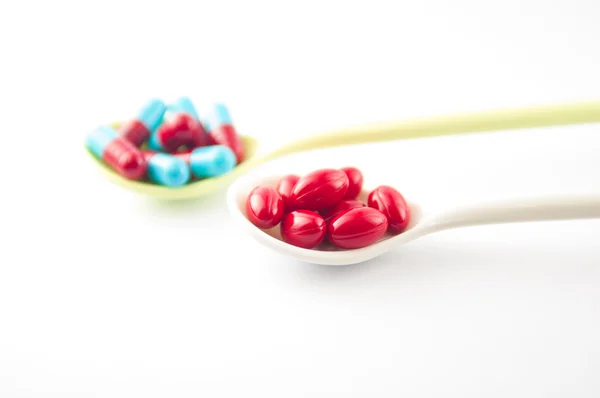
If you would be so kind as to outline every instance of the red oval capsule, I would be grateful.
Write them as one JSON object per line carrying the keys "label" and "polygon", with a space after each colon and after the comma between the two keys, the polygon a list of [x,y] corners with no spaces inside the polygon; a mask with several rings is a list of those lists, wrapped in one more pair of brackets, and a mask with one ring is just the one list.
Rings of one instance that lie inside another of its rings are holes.
{"label": "red oval capsule", "polygon": [[311,210],[320,210],[334,205],[344,197],[348,188],[348,178],[344,172],[338,169],[322,169],[310,173],[300,178],[294,187],[290,197],[290,201],[295,208]]}
{"label": "red oval capsule", "polygon": [[335,217],[328,226],[327,234],[330,242],[339,247],[345,249],[355,249],[371,245],[381,238],[385,233],[388,227],[387,217],[378,210],[368,207],[356,208],[344,212]]}
{"label": "red oval capsule", "polygon": [[351,199],[346,199],[341,201],[335,205],[326,209],[320,210],[319,212],[323,217],[326,223],[328,223],[336,216],[342,212],[355,208],[366,207],[367,205],[359,200]]}
{"label": "red oval capsule", "polygon": [[279,224],[284,214],[284,203],[281,197],[273,187],[259,186],[252,190],[246,201],[246,211],[248,219],[256,226],[262,229],[269,229]]}
{"label": "red oval capsule", "polygon": [[346,193],[344,197],[346,199],[354,199],[358,196],[362,189],[363,183],[363,176],[360,170],[354,167],[345,167],[340,170],[344,171],[348,178],[349,182],[349,186]]}
{"label": "red oval capsule", "polygon": [[281,234],[284,241],[292,245],[309,249],[316,246],[323,241],[326,233],[326,224],[324,220],[320,215],[313,211],[305,210],[297,210],[289,213],[284,217],[281,223]]}
{"label": "red oval capsule", "polygon": [[201,146],[207,145],[207,134],[204,128],[200,122],[190,115],[183,113],[179,113],[173,115],[170,119],[166,120],[157,130],[157,138],[164,149],[169,152],[174,152],[183,145],[191,149]]}
{"label": "red oval capsule", "polygon": [[407,227],[410,221],[410,210],[403,196],[395,189],[389,186],[379,186],[370,193],[368,197],[368,206],[378,210],[384,214],[388,218],[389,232],[397,234],[403,232]]}
{"label": "red oval capsule", "polygon": [[291,210],[291,205],[290,196],[295,185],[300,178],[299,176],[295,175],[286,175],[279,181],[276,188],[278,192],[283,199],[286,206],[286,210]]}

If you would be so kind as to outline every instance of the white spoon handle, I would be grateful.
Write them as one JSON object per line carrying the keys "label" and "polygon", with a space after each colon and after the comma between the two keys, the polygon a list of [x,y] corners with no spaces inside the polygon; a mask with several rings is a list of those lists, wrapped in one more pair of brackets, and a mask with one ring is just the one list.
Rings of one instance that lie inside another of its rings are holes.
{"label": "white spoon handle", "polygon": [[505,200],[494,202],[484,203],[458,208],[434,216],[428,221],[429,232],[433,232],[455,228],[491,224],[500,224],[505,223],[562,220],[587,219],[600,218],[600,193],[590,195],[549,196],[534,198],[525,198]]}

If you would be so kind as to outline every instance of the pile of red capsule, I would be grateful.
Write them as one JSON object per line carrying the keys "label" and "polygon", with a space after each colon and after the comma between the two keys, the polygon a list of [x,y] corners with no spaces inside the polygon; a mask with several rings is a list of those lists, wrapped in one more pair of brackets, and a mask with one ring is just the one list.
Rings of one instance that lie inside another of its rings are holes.
{"label": "pile of red capsule", "polygon": [[340,249],[355,249],[368,246],[376,242],[386,234],[398,234],[405,231],[410,221],[410,210],[402,194],[391,186],[383,185],[368,193],[366,202],[359,200],[364,178],[360,170],[354,167],[346,167],[339,169],[327,168],[314,171],[303,176],[293,175],[284,176],[275,187],[267,185],[259,185],[252,190],[246,200],[246,215],[249,221],[257,227],[266,230],[279,226],[282,239],[291,245],[311,249],[325,243],[329,243]]}

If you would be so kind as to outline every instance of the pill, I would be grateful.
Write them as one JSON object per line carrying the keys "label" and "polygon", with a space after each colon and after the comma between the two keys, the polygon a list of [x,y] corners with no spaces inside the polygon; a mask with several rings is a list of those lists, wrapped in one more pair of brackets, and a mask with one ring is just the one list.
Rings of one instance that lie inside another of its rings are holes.
{"label": "pill", "polygon": [[282,239],[287,243],[296,246],[309,249],[314,247],[323,241],[326,233],[326,224],[324,220],[320,215],[313,211],[305,210],[296,210],[285,215],[281,222],[280,228]]}
{"label": "pill", "polygon": [[122,125],[119,129],[119,134],[131,142],[136,146],[139,147],[148,140],[152,131],[154,131],[161,122],[166,109],[164,102],[159,99],[150,99],[140,110],[136,118],[129,121]]}
{"label": "pill", "polygon": [[278,183],[276,188],[278,192],[283,199],[287,210],[292,209],[290,198],[293,189],[295,185],[300,178],[299,176],[290,174],[283,177],[281,179]]}
{"label": "pill", "polygon": [[227,173],[235,167],[236,163],[235,155],[230,148],[222,145],[212,145],[210,146],[200,147],[196,149],[175,154],[175,156],[185,161],[189,166],[193,175],[198,178],[205,178],[216,177]]}
{"label": "pill", "polygon": [[247,216],[250,222],[259,228],[264,229],[269,229],[279,224],[284,214],[284,205],[283,200],[274,188],[267,186],[258,186],[251,191],[246,201],[246,210]]}
{"label": "pill", "polygon": [[114,129],[108,126],[102,126],[89,133],[86,138],[86,146],[97,158],[101,160],[122,176],[128,179],[136,180],[140,179],[146,174],[147,164],[141,151],[129,141],[123,137]]}
{"label": "pill", "polygon": [[144,156],[148,165],[147,170],[147,177],[153,182],[162,185],[172,187],[176,187],[184,185],[190,180],[190,168],[186,162],[172,155],[163,153],[159,153],[151,151],[143,151]]}
{"label": "pill", "polygon": [[323,209],[334,205],[342,199],[346,193],[349,183],[348,178],[344,172],[338,169],[321,169],[312,172],[301,177],[295,185],[290,196],[290,202],[295,209],[318,210]]}
{"label": "pill", "polygon": [[378,210],[385,215],[388,221],[389,228],[389,232],[396,234],[403,232],[407,227],[410,221],[410,210],[403,196],[393,187],[383,185],[374,189],[368,196],[368,206]]}
{"label": "pill", "polygon": [[236,157],[237,163],[241,163],[244,159],[244,145],[233,124],[229,111],[225,105],[221,103],[214,105],[212,111],[210,112],[206,121],[208,129],[208,133],[211,143],[215,144],[228,146],[235,153]]}
{"label": "pill", "polygon": [[329,224],[331,220],[339,214],[345,211],[350,209],[362,207],[366,207],[366,204],[358,200],[352,199],[344,199],[333,206],[319,211],[319,212],[324,218],[325,222]]}
{"label": "pill", "polygon": [[348,210],[337,215],[330,223],[327,228],[327,239],[336,246],[345,249],[355,249],[368,246],[374,243],[384,235],[388,227],[388,222],[386,216],[378,210],[370,207],[361,207]]}
{"label": "pill", "polygon": [[176,152],[181,146],[186,146],[190,148],[195,148],[201,146],[206,145],[207,141],[207,136],[203,126],[200,122],[190,115],[185,113],[178,113],[163,122],[153,134],[151,134],[148,146],[150,150],[165,152]]}
{"label": "pill", "polygon": [[171,118],[176,114],[181,113],[185,113],[193,117],[194,119],[199,120],[199,115],[195,106],[189,97],[184,96],[179,98],[175,101],[167,106],[167,108],[164,117],[167,120]]}
{"label": "pill", "polygon": [[354,199],[358,196],[362,189],[363,183],[363,176],[360,170],[354,167],[344,167],[340,169],[345,172],[348,178],[349,182],[349,186],[347,191],[344,197],[346,199]]}

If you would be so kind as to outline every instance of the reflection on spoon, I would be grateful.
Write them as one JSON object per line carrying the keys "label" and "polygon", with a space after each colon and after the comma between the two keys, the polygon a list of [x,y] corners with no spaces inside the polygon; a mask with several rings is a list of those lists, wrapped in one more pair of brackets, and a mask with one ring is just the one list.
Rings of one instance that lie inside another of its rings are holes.
{"label": "reflection on spoon", "polygon": [[[433,233],[449,229],[490,224],[559,220],[600,218],[600,195],[549,196],[534,198],[518,198],[493,202],[475,204],[435,214],[426,214],[417,204],[409,203],[411,211],[411,220],[406,230],[398,235],[387,235],[374,244],[358,249],[344,250],[325,245],[320,246],[316,249],[306,249],[291,245],[282,240],[279,226],[266,230],[255,227],[246,217],[246,199],[251,190],[258,185],[275,186],[282,176],[263,177],[248,177],[242,178],[231,185],[227,194],[227,203],[233,219],[259,243],[285,256],[305,262],[326,265],[349,265],[369,260],[420,237]],[[358,199],[365,201],[368,191],[363,189]]]}
{"label": "reflection on spoon", "polygon": [[[241,136],[245,149],[245,160],[230,172],[222,176],[203,179],[178,187],[166,187],[147,182],[130,180],[119,175],[99,160],[87,148],[86,151],[94,163],[108,180],[126,189],[139,193],[165,199],[189,199],[212,193],[228,185],[232,180],[264,162],[293,153],[329,147],[416,138],[527,128],[600,122],[600,101],[585,102],[540,106],[534,107],[477,112],[402,121],[386,122],[344,129],[302,139],[288,144],[270,153],[260,153],[258,140],[248,136]],[[121,123],[114,123],[113,127],[118,128]]]}

